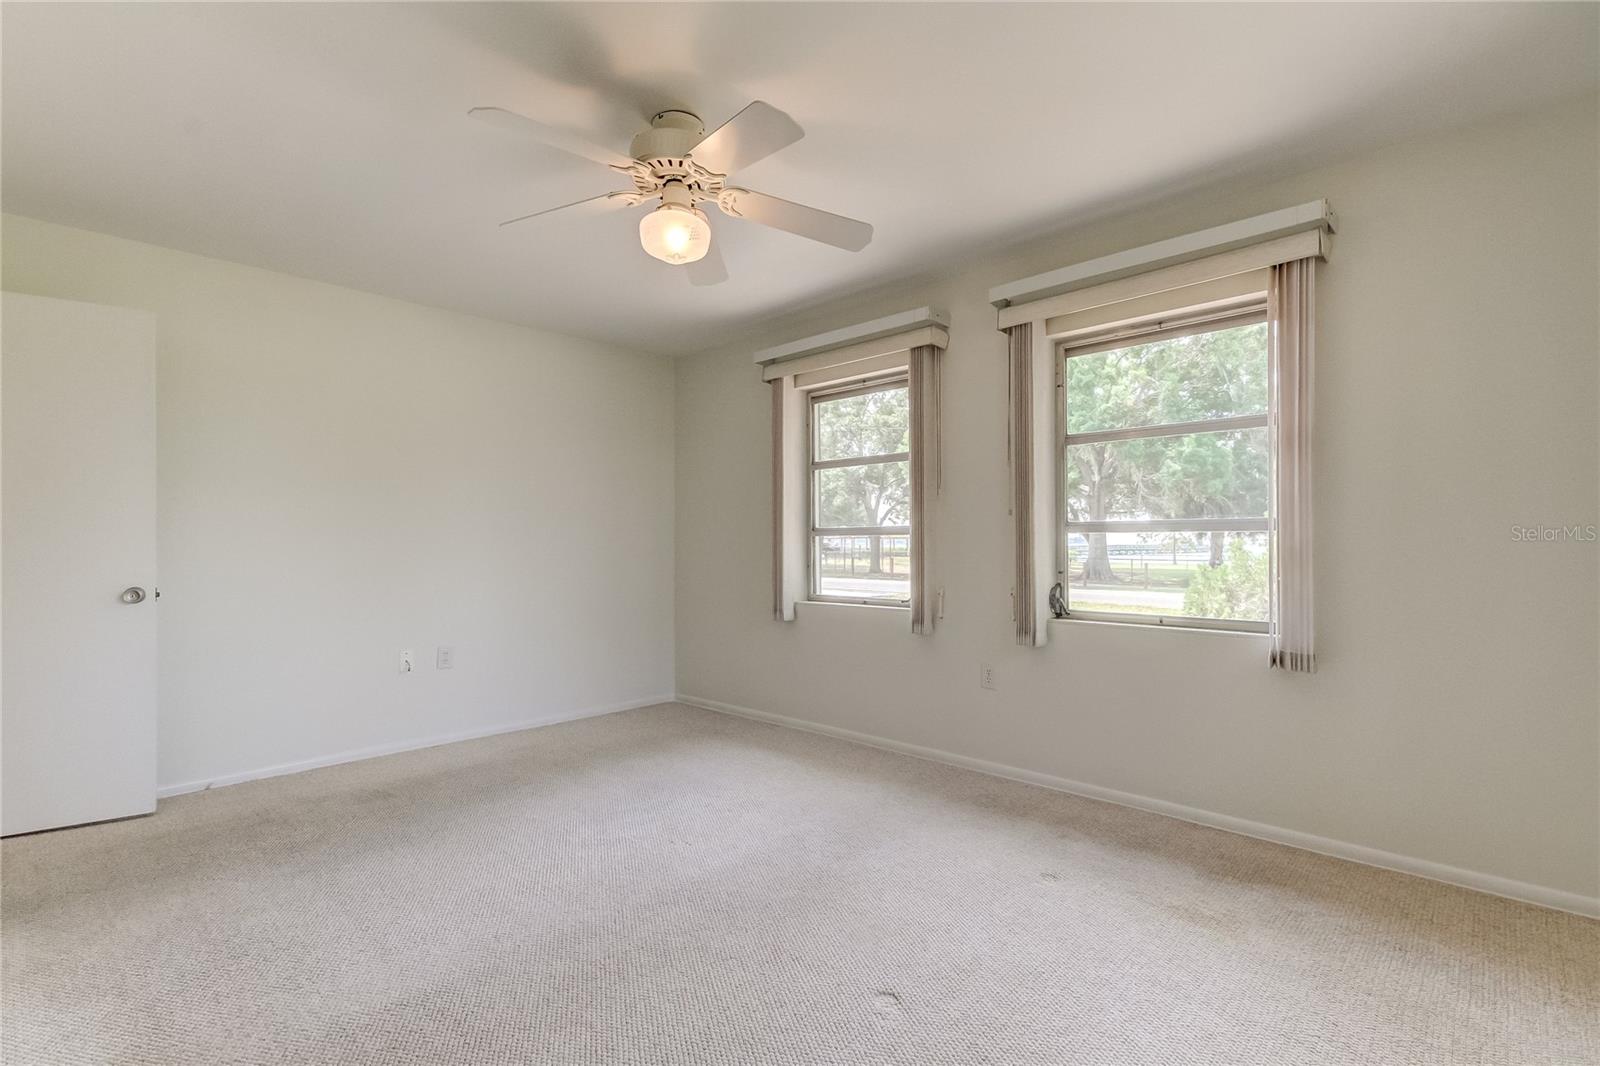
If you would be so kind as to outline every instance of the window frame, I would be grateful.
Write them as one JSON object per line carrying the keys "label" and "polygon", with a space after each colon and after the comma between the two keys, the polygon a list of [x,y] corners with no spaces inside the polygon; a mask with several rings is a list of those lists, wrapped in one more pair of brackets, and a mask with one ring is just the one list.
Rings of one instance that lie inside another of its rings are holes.
{"label": "window frame", "polygon": [[[915,576],[909,567],[912,539],[916,534],[911,525],[867,527],[817,527],[819,471],[905,461],[910,468],[911,450],[867,456],[819,460],[817,403],[903,388],[907,390],[909,399],[910,380],[908,367],[901,367],[879,376],[853,379],[808,390],[806,395],[805,464],[807,473],[806,502],[806,538],[807,602],[811,602],[909,609]],[[819,588],[821,577],[817,563],[818,547],[821,537],[904,536],[907,542],[908,575],[907,596],[902,598],[837,596],[822,593]]]}
{"label": "window frame", "polygon": [[1270,497],[1265,518],[1111,520],[1075,523],[1067,517],[1070,471],[1069,448],[1074,445],[1256,428],[1268,428],[1269,464],[1277,466],[1270,429],[1272,416],[1270,405],[1264,413],[1071,434],[1068,430],[1067,359],[1155,341],[1268,322],[1267,295],[1263,292],[1218,307],[1178,308],[1135,323],[1120,323],[1115,327],[1055,339],[1055,379],[1057,399],[1057,491],[1058,503],[1056,579],[1061,588],[1066,619],[1172,628],[1202,629],[1259,634],[1269,633],[1275,600],[1269,593],[1269,618],[1265,620],[1199,618],[1186,615],[1074,610],[1071,603],[1070,542],[1073,534],[1123,532],[1211,532],[1266,533],[1270,575],[1275,572],[1274,498]]}

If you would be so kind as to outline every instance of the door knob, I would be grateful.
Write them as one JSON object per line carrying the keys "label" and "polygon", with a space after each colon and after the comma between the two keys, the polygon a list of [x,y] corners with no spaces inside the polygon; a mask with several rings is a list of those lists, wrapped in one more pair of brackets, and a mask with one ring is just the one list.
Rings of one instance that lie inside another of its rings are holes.
{"label": "door knob", "polygon": [[126,589],[122,592],[120,598],[123,603],[128,604],[137,604],[143,602],[146,598],[146,593],[144,589],[140,587],[134,586]]}

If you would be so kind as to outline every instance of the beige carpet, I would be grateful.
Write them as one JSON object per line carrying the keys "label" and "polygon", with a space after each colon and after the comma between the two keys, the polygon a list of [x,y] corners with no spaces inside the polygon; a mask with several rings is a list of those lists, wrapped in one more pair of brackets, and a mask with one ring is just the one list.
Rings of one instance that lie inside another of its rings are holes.
{"label": "beige carpet", "polygon": [[3,844],[4,1063],[696,1063],[739,1064],[910,1063],[1592,1063],[1600,1061],[1600,923],[807,734],[670,705],[176,798],[150,818],[8,840]]}

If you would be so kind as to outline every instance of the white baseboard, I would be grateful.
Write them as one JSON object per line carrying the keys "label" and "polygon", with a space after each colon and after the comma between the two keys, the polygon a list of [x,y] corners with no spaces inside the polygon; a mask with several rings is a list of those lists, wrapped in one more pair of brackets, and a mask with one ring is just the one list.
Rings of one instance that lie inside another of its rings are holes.
{"label": "white baseboard", "polygon": [[156,790],[158,799],[310,770],[403,752],[530,729],[664,703],[674,702],[674,695],[663,694],[568,712],[562,712],[516,722],[357,749],[200,780],[161,786]]}
{"label": "white baseboard", "polygon": [[675,699],[679,703],[792,728],[1140,810],[1388,870],[1403,873],[1587,917],[1600,917],[1600,897],[1588,896],[1452,866],[1174,803],[851,730],[679,693]]}

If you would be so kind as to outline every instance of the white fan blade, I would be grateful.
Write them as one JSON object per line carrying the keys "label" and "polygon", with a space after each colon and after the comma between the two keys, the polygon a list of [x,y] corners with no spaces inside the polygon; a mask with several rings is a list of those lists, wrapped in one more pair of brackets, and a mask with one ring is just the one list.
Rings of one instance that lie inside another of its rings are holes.
{"label": "white fan blade", "polygon": [[519,216],[498,224],[503,227],[560,211],[575,209],[574,214],[594,214],[618,207],[639,202],[631,193],[608,193],[602,195]]}
{"label": "white fan blade", "polygon": [[789,115],[760,100],[750,104],[716,130],[701,140],[691,151],[692,160],[712,171],[725,175],[744,168],[802,138],[804,133]]}
{"label": "white fan blade", "polygon": [[710,246],[702,258],[686,265],[684,269],[692,285],[699,287],[719,284],[727,280],[729,275],[717,241],[714,236]]}
{"label": "white fan blade", "polygon": [[726,188],[718,199],[718,207],[727,214],[759,223],[850,251],[860,251],[872,240],[873,228],[869,224],[746,189]]}
{"label": "white fan blade", "polygon": [[496,107],[477,107],[469,110],[468,115],[503,129],[529,134],[542,143],[581,158],[588,159],[616,169],[626,170],[632,167],[633,159],[595,144],[576,134],[550,126],[514,112]]}

